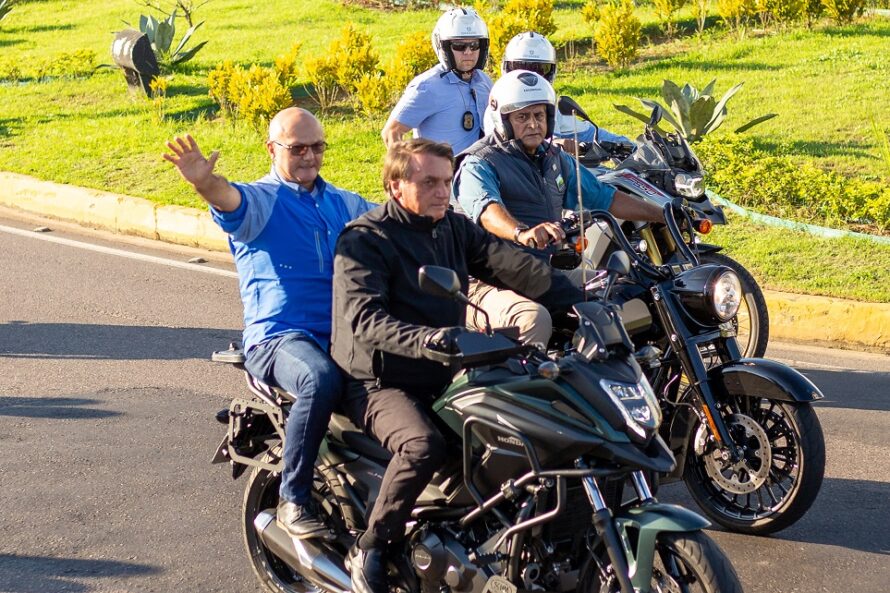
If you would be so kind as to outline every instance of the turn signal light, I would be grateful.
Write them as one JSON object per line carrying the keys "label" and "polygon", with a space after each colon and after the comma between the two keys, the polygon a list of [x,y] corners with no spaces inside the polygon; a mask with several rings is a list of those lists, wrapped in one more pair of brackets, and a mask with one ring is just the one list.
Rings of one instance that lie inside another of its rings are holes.
{"label": "turn signal light", "polygon": [[713,227],[713,223],[707,219],[695,220],[694,227],[697,232],[701,234],[706,234],[710,233]]}
{"label": "turn signal light", "polygon": [[583,253],[586,248],[588,244],[586,238],[581,238],[574,244],[574,248],[577,253]]}

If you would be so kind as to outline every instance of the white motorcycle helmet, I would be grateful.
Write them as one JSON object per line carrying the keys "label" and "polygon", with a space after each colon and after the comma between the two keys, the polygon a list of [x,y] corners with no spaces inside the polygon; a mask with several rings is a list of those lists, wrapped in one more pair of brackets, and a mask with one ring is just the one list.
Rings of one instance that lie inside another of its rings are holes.
{"label": "white motorcycle helmet", "polygon": [[468,8],[454,8],[444,13],[438,20],[432,34],[432,45],[440,63],[448,69],[456,71],[456,66],[453,54],[451,50],[451,42],[455,39],[478,39],[480,46],[479,56],[474,69],[483,69],[486,65],[489,53],[489,36],[487,27],[485,23],[475,10]]}
{"label": "white motorcycle helmet", "polygon": [[556,94],[550,83],[542,76],[534,72],[522,70],[514,70],[503,75],[492,87],[489,98],[489,107],[493,113],[493,121],[496,133],[505,140],[510,140],[514,139],[513,129],[508,120],[507,116],[511,113],[532,105],[542,104],[546,105],[547,117],[547,129],[545,137],[551,137],[554,131],[554,124],[556,109]]}
{"label": "white motorcycle helmet", "polygon": [[506,47],[501,66],[502,75],[515,70],[528,70],[542,75],[552,85],[557,71],[557,64],[556,51],[550,42],[543,36],[535,32],[523,32],[513,37]]}

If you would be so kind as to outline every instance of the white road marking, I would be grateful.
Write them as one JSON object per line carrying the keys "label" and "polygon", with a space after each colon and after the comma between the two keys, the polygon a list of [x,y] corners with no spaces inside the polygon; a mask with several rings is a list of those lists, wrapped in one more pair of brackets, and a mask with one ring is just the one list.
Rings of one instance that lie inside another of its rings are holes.
{"label": "white road marking", "polygon": [[193,271],[206,273],[226,277],[237,278],[237,272],[218,269],[154,256],[77,241],[21,229],[0,225],[0,231],[29,238],[111,255]]}

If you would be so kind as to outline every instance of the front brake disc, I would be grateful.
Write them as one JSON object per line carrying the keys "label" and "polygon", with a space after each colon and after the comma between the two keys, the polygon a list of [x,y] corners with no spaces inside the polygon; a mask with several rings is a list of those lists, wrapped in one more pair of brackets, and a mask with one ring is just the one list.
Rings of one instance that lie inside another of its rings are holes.
{"label": "front brake disc", "polygon": [[[727,427],[741,453],[741,459],[735,463],[723,460],[718,451],[704,454],[702,458],[705,470],[710,479],[723,490],[736,494],[749,494],[760,488],[767,480],[771,463],[771,450],[768,437],[764,429],[751,417],[743,414],[735,414],[725,418]],[[706,431],[705,426],[700,426],[699,432]],[[696,434],[696,442],[701,437]]]}

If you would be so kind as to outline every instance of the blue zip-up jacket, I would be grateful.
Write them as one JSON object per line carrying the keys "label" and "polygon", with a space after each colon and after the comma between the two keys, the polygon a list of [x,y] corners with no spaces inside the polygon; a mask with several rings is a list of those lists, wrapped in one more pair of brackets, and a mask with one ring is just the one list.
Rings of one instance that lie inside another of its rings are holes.
{"label": "blue zip-up jacket", "polygon": [[376,206],[356,194],[333,186],[318,177],[311,193],[294,183],[284,182],[273,168],[268,175],[252,183],[232,183],[242,196],[241,204],[234,212],[221,212],[211,207],[213,219],[229,236],[229,245],[238,271],[240,291],[244,309],[244,323],[243,344],[245,351],[264,340],[290,332],[301,332],[313,338],[326,351],[330,340],[333,263],[336,241],[346,223]]}

